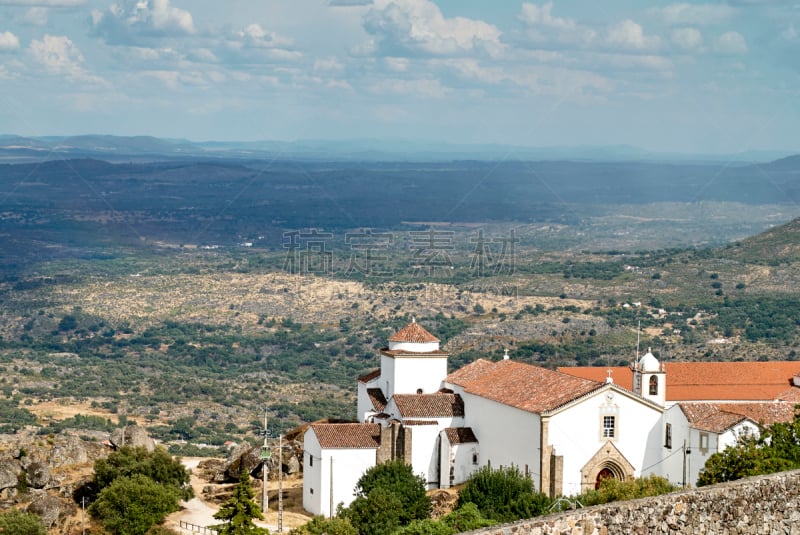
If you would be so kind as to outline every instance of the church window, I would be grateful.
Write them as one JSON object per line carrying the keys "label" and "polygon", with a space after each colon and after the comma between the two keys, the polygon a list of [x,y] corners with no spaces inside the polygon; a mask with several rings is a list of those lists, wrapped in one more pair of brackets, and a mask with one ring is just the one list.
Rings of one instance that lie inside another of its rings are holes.
{"label": "church window", "polygon": [[314,461],[313,455],[309,454],[309,466],[312,467],[313,467],[313,459]]}
{"label": "church window", "polygon": [[649,395],[658,395],[658,378],[655,376],[651,376],[649,380]]}
{"label": "church window", "polygon": [[709,436],[707,433],[700,433],[699,438],[699,443],[701,452],[704,453],[704,454],[708,452],[708,448]]}
{"label": "church window", "polygon": [[603,438],[615,438],[616,432],[616,416],[609,416],[605,415],[607,416],[603,416],[602,425],[603,423]]}
{"label": "church window", "polygon": [[666,425],[665,434],[665,447],[671,450],[672,446],[672,427],[671,423],[667,423]]}
{"label": "church window", "polygon": [[478,463],[478,454],[475,452],[473,452],[472,457],[472,463],[473,465],[477,465]]}

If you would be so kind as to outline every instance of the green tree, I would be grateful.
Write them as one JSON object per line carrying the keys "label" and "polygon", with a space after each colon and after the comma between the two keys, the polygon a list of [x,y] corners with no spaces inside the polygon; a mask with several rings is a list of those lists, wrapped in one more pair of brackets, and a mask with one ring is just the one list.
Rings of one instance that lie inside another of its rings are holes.
{"label": "green tree", "polygon": [[768,447],[764,447],[760,440],[753,437],[741,437],[736,445],[728,447],[724,450],[710,456],[698,478],[697,485],[701,486],[740,479],[747,477],[793,469],[797,466],[789,460],[779,457]]}
{"label": "green tree", "polygon": [[220,535],[266,535],[268,531],[255,525],[253,519],[265,519],[254,500],[254,493],[251,486],[249,472],[242,470],[239,481],[230,499],[222,504],[218,512],[213,517],[226,522],[215,527]]}
{"label": "green tree", "polygon": [[110,454],[107,458],[95,461],[93,481],[98,491],[101,491],[119,477],[130,477],[138,474],[146,476],[157,483],[171,487],[177,491],[181,499],[188,499],[194,496],[193,490],[189,484],[190,475],[179,459],[173,458],[166,449],[159,447],[149,453],[145,447],[130,448],[125,446],[119,450]]}
{"label": "green tree", "polygon": [[402,509],[399,519],[400,525],[405,525],[413,520],[429,518],[431,511],[431,500],[426,494],[426,486],[423,478],[414,474],[412,468],[401,459],[397,459],[374,466],[365,472],[356,485],[355,493],[357,497],[368,497],[371,491],[377,488],[381,488],[391,492],[399,499]]}
{"label": "green tree", "polygon": [[103,489],[89,509],[90,514],[98,518],[106,530],[116,535],[143,535],[154,525],[162,521],[167,514],[178,510],[180,497],[179,492],[173,487],[160,484],[141,474],[135,474],[130,477],[125,476],[116,478],[112,483]]}
{"label": "green tree", "polygon": [[14,509],[9,511],[0,513],[0,532],[17,535],[47,535],[47,531],[43,523],[39,517],[33,514],[19,511]]}
{"label": "green tree", "polygon": [[306,524],[290,531],[290,535],[358,535],[358,531],[354,528],[347,517],[339,516],[330,519],[326,519],[320,515],[316,515]]}
{"label": "green tree", "polygon": [[381,486],[376,486],[370,490],[366,496],[360,494],[343,513],[350,521],[360,535],[385,535],[393,532],[406,523],[401,520],[408,517],[404,514],[402,499],[389,488]]}
{"label": "green tree", "polygon": [[534,492],[533,481],[521,473],[516,466],[506,467],[494,470],[487,466],[471,474],[464,487],[460,492],[457,502],[457,508],[463,508],[468,502],[476,505],[478,510],[485,518],[499,522],[507,522],[519,519],[534,517],[545,513],[551,502],[546,495]]}
{"label": "green tree", "polygon": [[750,435],[740,436],[735,446],[731,446],[709,457],[698,479],[698,486],[734,480],[746,477],[800,468],[800,412],[795,414],[793,421],[776,423],[764,428],[758,438]]}

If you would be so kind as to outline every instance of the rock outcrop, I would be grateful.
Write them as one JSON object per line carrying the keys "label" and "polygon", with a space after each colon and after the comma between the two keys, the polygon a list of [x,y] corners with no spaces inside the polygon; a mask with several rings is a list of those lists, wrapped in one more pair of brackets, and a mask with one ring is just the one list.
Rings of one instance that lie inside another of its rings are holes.
{"label": "rock outcrop", "polygon": [[144,447],[151,453],[155,448],[155,441],[149,436],[144,428],[137,426],[127,426],[123,428],[117,429],[110,435],[110,441],[115,448],[120,448],[125,446],[132,447]]}

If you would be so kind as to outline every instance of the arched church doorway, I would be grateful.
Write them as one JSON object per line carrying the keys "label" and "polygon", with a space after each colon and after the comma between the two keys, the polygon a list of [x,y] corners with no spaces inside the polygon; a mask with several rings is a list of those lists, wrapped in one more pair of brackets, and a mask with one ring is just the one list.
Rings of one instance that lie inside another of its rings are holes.
{"label": "arched church doorway", "polygon": [[595,486],[595,490],[599,489],[603,481],[609,479],[615,478],[615,474],[607,466],[599,472],[596,478]]}

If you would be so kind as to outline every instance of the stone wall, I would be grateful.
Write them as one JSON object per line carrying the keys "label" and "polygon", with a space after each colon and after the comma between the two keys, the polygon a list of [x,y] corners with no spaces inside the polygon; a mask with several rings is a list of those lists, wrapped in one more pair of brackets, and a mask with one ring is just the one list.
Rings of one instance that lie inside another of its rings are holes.
{"label": "stone wall", "polygon": [[800,470],[757,477],[650,498],[601,505],[473,531],[471,535],[552,535],[677,534],[800,534]]}

